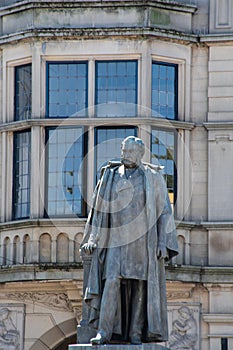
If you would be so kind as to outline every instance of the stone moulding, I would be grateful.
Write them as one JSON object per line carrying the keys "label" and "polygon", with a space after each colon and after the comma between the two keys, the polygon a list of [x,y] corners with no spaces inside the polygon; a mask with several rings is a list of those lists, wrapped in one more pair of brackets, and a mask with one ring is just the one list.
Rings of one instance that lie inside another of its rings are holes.
{"label": "stone moulding", "polygon": [[[48,119],[31,119],[23,121],[18,122],[11,122],[3,124],[0,124],[0,132],[7,131],[18,131],[26,129],[32,126],[58,126],[61,124],[70,126],[71,125],[78,126],[76,125],[87,126],[92,125],[96,126],[100,126],[106,122],[106,118],[101,118],[70,118],[66,119],[60,118],[54,118],[52,121]],[[145,125],[162,126],[174,130],[180,128],[191,131],[195,126],[195,124],[190,122],[183,121],[169,120],[161,120],[161,118],[147,117],[139,116],[141,117],[131,117],[130,120],[132,124],[136,123],[139,125]],[[5,224],[6,223],[0,223],[0,228],[11,227],[15,225],[44,226],[52,225],[55,223],[61,225],[72,225],[78,225],[78,223],[85,223],[87,219],[79,218],[77,222],[76,218],[74,219],[65,220],[59,219],[39,219],[34,220],[32,219],[28,220],[16,221]],[[125,122],[125,118],[108,118],[109,123],[113,125],[120,125]],[[181,222],[181,224],[188,225],[191,227],[195,227],[195,222]]]}
{"label": "stone moulding", "polygon": [[40,29],[30,29],[19,32],[12,33],[0,36],[0,45],[17,42],[20,40],[27,40],[32,38],[52,40],[58,39],[60,38],[68,40],[68,39],[73,40],[94,39],[96,40],[111,37],[129,37],[136,38],[140,37],[143,38],[152,37],[181,42],[185,44],[197,44],[199,40],[198,36],[194,34],[191,34],[169,29],[164,29],[153,27],[125,27],[115,28],[107,27],[109,28],[103,27],[105,28],[62,28],[56,29],[52,28]]}
{"label": "stone moulding", "polygon": [[88,0],[84,1],[80,0],[72,1],[74,0],[67,0],[63,1],[55,0],[43,0],[37,1],[33,0],[29,1],[16,1],[16,0],[9,5],[0,7],[0,14],[7,14],[8,12],[12,13],[32,8],[63,8],[97,7],[114,7],[143,6],[147,6],[165,9],[168,10],[179,11],[189,13],[195,13],[197,10],[197,6],[190,4],[181,3],[177,1],[169,2],[165,0],[159,0],[155,1],[147,0],[148,1],[140,0],[104,0],[100,1],[96,0]]}
{"label": "stone moulding", "polygon": [[13,293],[8,293],[7,296],[10,299],[14,299],[22,301],[28,301],[30,302],[43,304],[56,309],[63,309],[68,311],[72,311],[71,303],[70,302],[66,294],[64,293],[50,293],[40,292],[36,293],[30,292],[15,292]]}

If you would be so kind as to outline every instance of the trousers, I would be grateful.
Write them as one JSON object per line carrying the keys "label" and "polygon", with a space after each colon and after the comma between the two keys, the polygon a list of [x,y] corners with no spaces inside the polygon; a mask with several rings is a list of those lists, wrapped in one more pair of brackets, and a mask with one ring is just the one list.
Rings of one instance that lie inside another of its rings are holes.
{"label": "trousers", "polygon": [[[117,303],[118,297],[121,292],[121,283],[122,279],[118,278],[112,278],[110,279],[106,279],[103,293],[101,301],[100,314],[99,325],[98,330],[106,339],[110,340],[112,335],[117,309]],[[131,338],[136,335],[141,336],[145,321],[146,309],[146,281],[142,280],[137,280],[129,280],[131,285],[131,293],[130,304],[126,309],[130,311],[130,315],[126,315],[129,321],[129,337]],[[123,314],[126,310],[122,310]]]}

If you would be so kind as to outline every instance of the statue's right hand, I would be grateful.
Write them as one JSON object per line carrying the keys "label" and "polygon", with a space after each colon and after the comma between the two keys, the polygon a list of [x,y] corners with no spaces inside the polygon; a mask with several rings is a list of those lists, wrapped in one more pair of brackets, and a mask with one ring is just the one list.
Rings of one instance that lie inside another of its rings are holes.
{"label": "statue's right hand", "polygon": [[81,248],[82,251],[88,255],[91,255],[93,252],[95,248],[96,250],[97,246],[94,242],[88,242],[84,244],[83,245]]}

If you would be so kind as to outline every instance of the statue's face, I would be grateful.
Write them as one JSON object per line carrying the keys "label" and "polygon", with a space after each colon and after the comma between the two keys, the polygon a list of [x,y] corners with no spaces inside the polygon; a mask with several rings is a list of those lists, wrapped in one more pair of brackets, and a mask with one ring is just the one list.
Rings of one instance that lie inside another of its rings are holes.
{"label": "statue's face", "polygon": [[123,164],[127,167],[131,167],[131,168],[135,167],[139,165],[141,161],[141,155],[137,146],[137,145],[131,142],[129,143],[125,143],[122,145],[121,154],[121,160]]}

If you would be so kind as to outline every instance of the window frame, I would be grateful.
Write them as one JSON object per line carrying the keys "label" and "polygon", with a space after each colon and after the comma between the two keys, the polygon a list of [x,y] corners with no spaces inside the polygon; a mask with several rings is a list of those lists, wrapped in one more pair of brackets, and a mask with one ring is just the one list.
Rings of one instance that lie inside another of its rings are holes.
{"label": "window frame", "polygon": [[[21,220],[30,218],[31,212],[31,190],[32,192],[31,185],[31,158],[32,154],[31,143],[31,129],[25,129],[27,130],[18,131],[14,132],[13,139],[13,176],[12,197],[12,219],[15,220]],[[17,191],[16,188],[16,167],[17,157],[18,155],[16,151],[16,136],[19,135],[25,134],[28,133],[30,142],[29,144],[28,153],[28,164],[27,166],[29,170],[27,174],[28,180],[28,189],[27,187],[28,192],[27,195],[28,199],[27,203],[28,207],[28,215],[26,216],[19,216],[21,217],[16,216],[16,202],[15,200]]]}
{"label": "window frame", "polygon": [[[178,156],[177,151],[178,147],[177,142],[178,144],[178,139],[177,130],[175,129],[164,128],[164,127],[151,126],[151,130],[150,132],[151,136],[150,143],[150,151],[152,155],[152,134],[153,130],[164,132],[172,132],[174,136],[174,157],[173,161],[174,177],[174,188],[173,190],[174,200],[172,204],[174,209],[175,207],[176,209],[177,193],[177,174],[178,162],[177,164]],[[164,177],[167,188],[168,190],[167,182],[165,176]],[[152,164],[151,158],[150,161]]]}
{"label": "window frame", "polygon": [[97,150],[96,148],[99,143],[98,142],[98,130],[111,129],[109,130],[120,129],[130,129],[130,128],[134,129],[134,135],[131,135],[137,137],[138,133],[138,126],[134,125],[130,125],[126,124],[127,125],[120,125],[112,126],[114,125],[102,126],[96,126],[94,130],[94,145],[95,149],[93,162],[94,164],[94,184],[98,183],[97,182],[97,175],[98,171],[97,166]]}
{"label": "window frame", "polygon": [[[83,161],[82,163],[83,167],[82,178],[83,188],[80,199],[81,201],[81,212],[77,213],[57,215],[53,215],[48,213],[48,206],[49,202],[48,193],[48,179],[49,171],[48,173],[49,165],[48,153],[49,149],[49,131],[58,129],[54,126],[45,127],[45,149],[46,147],[45,155],[45,168],[44,189],[45,187],[44,196],[44,212],[43,217],[46,218],[85,218],[87,215],[87,202],[85,199],[87,196],[87,181],[84,180],[87,179],[87,161],[86,157],[87,153],[88,135],[87,129],[83,126],[79,126],[75,127],[78,129],[82,129],[83,140],[82,151],[82,157]],[[73,129],[75,126],[62,126],[61,129]]]}
{"label": "window frame", "polygon": [[[136,61],[137,65],[136,74],[136,90],[135,99],[141,103],[146,102],[148,110],[151,108],[150,99],[151,95],[150,92],[145,100],[145,92],[141,93],[145,86],[150,89],[152,74],[145,85],[145,77],[146,71],[141,69],[144,67],[142,63],[143,56],[138,53],[128,54],[84,55],[78,55],[75,53],[69,56],[46,55],[41,57],[40,68],[41,80],[40,85],[43,86],[47,81],[47,65],[51,63],[87,63],[86,91],[87,95],[86,103],[88,108],[88,114],[81,120],[77,120],[77,126],[82,126],[87,129],[92,140],[86,139],[85,144],[91,146],[95,143],[95,129],[103,125],[126,128],[129,123],[138,129],[138,135],[143,138],[148,148],[150,141],[145,139],[145,134],[152,128],[157,128],[161,129],[166,127],[165,121],[161,118],[155,118],[150,115],[141,115],[142,120],[140,120],[139,115],[135,115],[132,120],[127,117],[122,118],[116,117],[110,119],[106,118],[106,122],[97,118],[95,114],[91,109],[96,93],[96,79],[95,68],[96,62],[105,62]],[[147,59],[146,63],[148,67],[148,71],[152,71],[152,62],[159,63],[166,65],[173,65],[177,66],[177,82],[178,84],[176,102],[177,100],[177,117],[178,123],[173,119],[169,119],[171,127],[179,128],[179,123],[184,117],[184,95],[180,97],[185,80],[185,73],[187,68],[184,59],[178,57],[173,59],[168,57],[157,56],[152,53]],[[48,101],[47,96],[48,91],[45,86],[44,92],[41,92],[41,100],[37,103],[43,107],[39,116],[40,120],[37,126],[42,126],[40,138],[41,150],[44,144],[43,140],[47,128],[56,128],[62,119],[68,119],[63,117],[57,118],[61,120],[55,120],[55,118],[48,118],[46,105]],[[47,167],[44,163],[43,165],[44,178],[41,184],[43,198],[40,204],[36,204],[34,210],[33,217],[36,217],[38,211],[38,217],[43,217],[44,208],[41,204],[46,198],[46,185],[45,187]],[[90,202],[91,192],[87,187],[93,187],[93,180],[95,173],[88,177],[88,183],[84,181],[85,190],[85,194],[88,195],[88,200],[84,201],[85,205]],[[8,68],[12,68],[21,63],[21,65],[32,64],[34,76],[35,81],[35,69],[39,67],[36,61],[37,67],[33,66],[35,63],[25,59],[20,61],[14,61],[14,63],[7,63]],[[22,130],[26,127],[35,125],[35,120],[31,121],[25,121],[16,130]],[[96,168],[96,161],[91,154],[91,161],[87,161],[86,168]],[[11,217],[10,207],[12,200],[9,196],[7,209],[4,212],[4,217]],[[13,77],[13,69],[8,69],[7,74],[8,86],[12,82],[8,79]],[[75,125],[75,121],[64,121],[65,125],[72,127]],[[181,130],[191,130],[189,126],[185,127],[185,121],[180,127]],[[9,99],[8,107],[13,105],[13,99]],[[145,160],[149,160],[149,152],[146,153]],[[182,154],[178,161],[184,162]],[[32,94],[36,90],[33,82]],[[178,146],[177,147],[175,155],[177,156]],[[181,184],[176,182],[176,187]],[[86,210],[83,216],[86,217]],[[85,146],[86,151],[88,146]]]}
{"label": "window frame", "polygon": [[[31,119],[32,115],[32,63],[30,62],[26,63],[20,64],[14,66],[14,103],[13,101],[14,116],[13,118],[15,122],[20,121]],[[30,95],[29,116],[26,118],[20,119],[22,118],[17,117],[18,113],[17,112],[17,103],[16,105],[17,99],[17,94],[18,96],[17,89],[17,80],[18,82],[17,75],[17,71],[19,68],[23,68],[28,66],[31,70],[30,75],[31,76],[30,83]]]}
{"label": "window frame", "polygon": [[152,119],[155,118],[156,118],[156,116],[153,115],[152,100],[153,84],[153,74],[152,76],[153,68],[153,64],[155,64],[163,66],[174,67],[175,70],[174,77],[174,118],[162,117],[158,117],[157,118],[162,120],[165,119],[169,120],[170,121],[175,121],[179,120],[179,63],[175,63],[158,60],[154,58],[153,57],[151,64],[151,115]]}
{"label": "window frame", "polygon": [[[98,82],[97,75],[97,67],[98,63],[113,63],[126,62],[124,63],[131,62],[135,62],[136,66],[135,69],[136,73],[135,82],[135,103],[131,103],[134,104],[136,108],[135,109],[135,115],[133,116],[125,116],[126,119],[127,118],[134,118],[138,116],[138,111],[139,91],[139,67],[140,61],[139,63],[139,58],[128,58],[130,59],[124,58],[116,58],[112,59],[96,59],[95,61],[94,76],[94,106],[95,110],[94,114],[95,118],[105,118],[107,119],[112,117],[104,116],[98,116],[97,106],[99,105],[97,102],[97,80]],[[118,115],[111,118],[115,118],[115,119],[125,117]],[[104,103],[108,105],[108,102]],[[124,103],[126,102],[121,102]]]}
{"label": "window frame", "polygon": [[[48,119],[52,120],[57,119],[63,119],[74,118],[76,117],[68,116],[61,116],[51,117],[49,114],[49,104],[50,106],[49,99],[49,65],[58,65],[79,64],[86,64],[86,79],[85,77],[86,82],[85,87],[86,91],[85,96],[85,115],[82,115],[77,118],[84,118],[89,116],[87,116],[89,97],[89,88],[88,84],[89,72],[89,60],[73,60],[67,61],[69,60],[55,61],[49,60],[45,62],[46,77],[45,80],[46,87],[45,90],[45,118]],[[78,111],[77,114],[81,111]]]}

